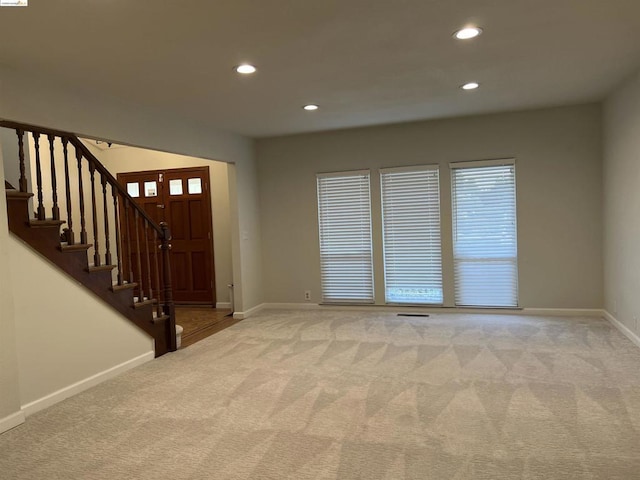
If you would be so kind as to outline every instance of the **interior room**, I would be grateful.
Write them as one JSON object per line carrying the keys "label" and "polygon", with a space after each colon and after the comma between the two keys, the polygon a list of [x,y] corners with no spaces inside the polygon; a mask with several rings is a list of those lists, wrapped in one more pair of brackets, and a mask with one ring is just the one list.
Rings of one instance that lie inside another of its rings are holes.
{"label": "interior room", "polygon": [[[0,471],[6,479],[68,478],[373,479],[637,479],[640,432],[640,278],[639,219],[640,213],[640,3],[625,0],[407,1],[300,2],[295,0],[187,2],[6,1],[0,2],[0,270]],[[185,303],[197,311],[222,311],[219,326],[182,344],[177,326],[199,315],[176,313]]]}

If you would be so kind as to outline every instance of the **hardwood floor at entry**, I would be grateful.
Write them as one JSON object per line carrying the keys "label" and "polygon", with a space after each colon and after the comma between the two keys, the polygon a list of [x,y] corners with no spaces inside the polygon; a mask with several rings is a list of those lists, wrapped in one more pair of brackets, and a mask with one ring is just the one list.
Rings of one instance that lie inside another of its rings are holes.
{"label": "hardwood floor at entry", "polygon": [[181,325],[183,328],[181,348],[184,348],[197,342],[211,335],[227,328],[240,321],[230,316],[231,310],[227,309],[219,309],[208,307],[176,306],[176,324]]}

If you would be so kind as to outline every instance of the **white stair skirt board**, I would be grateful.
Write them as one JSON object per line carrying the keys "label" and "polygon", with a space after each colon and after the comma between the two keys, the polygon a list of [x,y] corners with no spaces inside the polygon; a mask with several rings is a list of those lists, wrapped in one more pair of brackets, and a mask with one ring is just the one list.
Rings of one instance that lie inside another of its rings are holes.
{"label": "white stair skirt board", "polygon": [[640,347],[640,337],[612,315],[608,311],[604,310],[602,312],[605,319],[606,319],[611,323],[624,335],[632,342],[637,346]]}
{"label": "white stair skirt board", "polygon": [[0,420],[0,434],[18,426],[25,422],[25,416],[24,412],[20,411],[1,419]]}
{"label": "white stair skirt board", "polygon": [[26,417],[55,404],[65,399],[77,394],[131,369],[154,359],[155,356],[154,351],[150,351],[106,370],[91,376],[85,379],[63,388],[46,396],[22,406],[22,411]]}

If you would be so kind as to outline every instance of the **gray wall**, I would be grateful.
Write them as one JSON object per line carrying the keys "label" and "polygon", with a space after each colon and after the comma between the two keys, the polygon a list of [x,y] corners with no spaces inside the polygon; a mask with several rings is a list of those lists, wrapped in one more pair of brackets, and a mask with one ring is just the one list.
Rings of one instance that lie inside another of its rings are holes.
{"label": "gray wall", "polygon": [[264,292],[266,302],[303,302],[303,290],[311,289],[313,303],[321,299],[315,179],[315,173],[370,168],[372,175],[372,197],[376,291],[377,303],[384,302],[378,167],[440,163],[443,258],[443,275],[446,305],[453,306],[453,283],[449,162],[516,157],[517,182],[520,306],[534,308],[602,308],[601,111],[599,104],[577,106],[356,129],[258,140],[256,144],[260,193]]}
{"label": "gray wall", "polygon": [[[15,311],[12,290],[12,282],[10,264],[10,257],[8,223],[6,205],[6,197],[4,193],[4,171],[0,168],[0,203],[0,433],[18,424],[23,421],[23,416],[20,410],[20,400],[18,366],[15,324]],[[2,151],[0,142],[0,162],[2,159]]]}
{"label": "gray wall", "polygon": [[[4,179],[10,183],[14,188],[19,189],[19,180],[20,176],[19,167],[19,160],[17,138],[16,132],[8,129],[0,128],[0,143],[2,146],[2,150],[4,170]],[[28,150],[25,143],[25,153],[28,157]],[[29,168],[27,160],[25,163],[25,168]]]}
{"label": "gray wall", "polygon": [[640,73],[615,92],[605,103],[604,114],[604,162],[603,166],[604,186],[604,262],[605,266],[604,275],[605,309],[636,334],[640,333],[639,323],[640,311],[640,124]]}

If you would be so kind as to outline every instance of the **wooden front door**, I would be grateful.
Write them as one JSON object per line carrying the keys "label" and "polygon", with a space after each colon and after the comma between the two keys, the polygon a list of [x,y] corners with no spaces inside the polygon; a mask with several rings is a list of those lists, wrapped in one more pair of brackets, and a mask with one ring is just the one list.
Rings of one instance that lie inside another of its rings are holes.
{"label": "wooden front door", "polygon": [[153,219],[158,222],[164,221],[168,223],[172,235],[171,264],[174,302],[179,303],[215,304],[214,271],[212,239],[212,225],[211,202],[208,167],[195,167],[191,168],[125,173],[118,174],[118,180]]}

